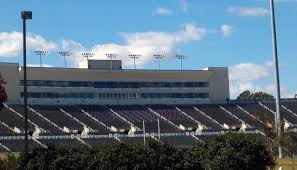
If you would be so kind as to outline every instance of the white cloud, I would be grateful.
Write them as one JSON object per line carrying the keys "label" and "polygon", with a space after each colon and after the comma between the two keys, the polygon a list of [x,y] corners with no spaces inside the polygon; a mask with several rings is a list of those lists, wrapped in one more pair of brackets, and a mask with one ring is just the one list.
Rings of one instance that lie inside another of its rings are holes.
{"label": "white cloud", "polygon": [[[1,32],[0,35],[0,57],[14,57],[20,54],[22,50],[23,41],[22,40],[22,33],[18,32]],[[57,45],[53,42],[45,40],[42,36],[35,34],[29,33],[27,37],[27,46],[29,51],[32,50],[42,50],[51,51],[55,49],[56,49]]]}
{"label": "white cloud", "polygon": [[[29,64],[26,66],[33,67],[40,67],[40,64]],[[46,64],[42,64],[42,67],[54,67],[52,65]]]}
{"label": "white cloud", "polygon": [[157,54],[161,53],[166,55],[170,57],[177,53],[176,45],[182,43],[186,43],[194,41],[198,41],[202,39],[207,33],[207,29],[202,27],[198,27],[191,23],[189,24],[185,24],[181,30],[174,32],[147,32],[125,33],[120,34],[125,41],[125,44],[122,45],[118,44],[97,44],[92,47],[88,49],[84,47],[79,43],[74,41],[68,40],[64,40],[62,44],[63,44],[64,49],[73,51],[72,60],[74,65],[77,66],[80,61],[84,60],[81,55],[82,52],[86,51],[95,53],[94,59],[106,59],[105,53],[114,53],[118,54],[118,59],[121,59],[125,68],[134,66],[132,61],[129,57],[129,54],[142,54],[142,59],[138,60],[137,65],[138,67],[142,67],[143,65],[148,63],[153,60],[153,54]]}
{"label": "white cloud", "polygon": [[265,8],[255,7],[229,7],[226,9],[226,13],[227,12],[231,14],[235,14],[241,16],[249,16],[253,17],[258,16],[264,16],[268,14],[269,14],[269,10]]}
{"label": "white cloud", "polygon": [[225,25],[222,25],[220,30],[224,37],[230,37],[234,31],[233,32],[233,27],[229,25],[223,24]]}
{"label": "white cloud", "polygon": [[[235,98],[242,92],[246,90],[249,90],[253,92],[260,91],[262,91],[271,94],[275,96],[276,93],[275,82],[270,80],[274,80],[273,73],[273,61],[268,61],[262,64],[248,63],[242,63],[235,65],[229,67],[230,88],[230,92],[231,98]],[[281,96],[284,97],[290,97],[290,98],[294,96],[292,90],[289,90],[285,85],[281,84]],[[264,83],[265,79],[271,81],[266,81],[266,83]]]}
{"label": "white cloud", "polygon": [[158,7],[158,9],[157,7],[153,13],[153,15],[172,15],[173,13],[173,11],[171,9],[163,7]]}
{"label": "white cloud", "polygon": [[249,81],[253,81],[268,77],[270,73],[270,69],[271,67],[270,62],[268,62],[262,65],[251,63],[242,63],[229,67],[230,73],[230,80],[240,81],[245,82]]}
{"label": "white cloud", "polygon": [[233,98],[237,97],[240,93],[246,90],[257,91],[267,91],[267,87],[265,87],[257,85],[256,81],[261,80],[262,80],[271,76],[271,70],[272,66],[270,61],[263,64],[247,63],[242,63],[235,65],[229,67],[230,87],[230,91],[232,99]]}

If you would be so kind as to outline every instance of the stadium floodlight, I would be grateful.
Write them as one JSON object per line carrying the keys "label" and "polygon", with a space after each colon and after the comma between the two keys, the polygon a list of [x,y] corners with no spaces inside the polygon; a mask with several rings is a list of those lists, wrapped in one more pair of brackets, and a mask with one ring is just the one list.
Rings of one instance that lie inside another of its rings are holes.
{"label": "stadium floodlight", "polygon": [[40,67],[42,67],[42,56],[43,56],[47,55],[48,51],[38,50],[34,51],[34,52],[38,57],[39,55],[40,63]]}
{"label": "stadium floodlight", "polygon": [[112,60],[117,58],[118,54],[114,54],[108,53],[110,54],[105,54],[108,59],[110,59],[110,70],[112,70]]}
{"label": "stadium floodlight", "polygon": [[134,60],[134,68],[136,71],[136,59],[138,59],[142,57],[142,55],[138,54],[129,54],[129,57]]}
{"label": "stadium floodlight", "polygon": [[179,61],[180,59],[180,65],[182,71],[183,65],[183,60],[187,59],[187,56],[183,55],[178,55],[180,54],[176,55],[176,57]]}
{"label": "stadium floodlight", "polygon": [[[270,0],[270,5],[271,21],[272,39],[272,46],[273,54],[275,69],[275,74],[276,92],[276,109],[275,120],[275,124],[278,136],[281,137],[282,135],[282,119],[280,111],[280,88],[279,71],[278,60],[277,41],[276,34],[275,17],[274,4],[274,0]],[[279,144],[278,150],[279,148],[279,158],[282,158],[283,156],[282,152],[282,148]]]}
{"label": "stadium floodlight", "polygon": [[85,52],[81,54],[83,55],[82,56],[88,59],[87,60],[88,62],[89,58],[91,58],[96,54],[94,53]]}
{"label": "stadium floodlight", "polygon": [[71,53],[66,51],[60,51],[59,54],[60,56],[64,57],[64,66],[66,69],[66,57],[72,56],[71,55]]}
{"label": "stadium floodlight", "polygon": [[26,57],[26,20],[28,20],[32,19],[32,12],[30,11],[22,11],[21,13],[21,17],[23,20],[23,63],[24,71],[23,69],[24,79],[24,105],[25,123],[25,156],[27,160],[28,154],[28,123],[27,106],[27,74]]}
{"label": "stadium floodlight", "polygon": [[166,56],[167,55],[161,54],[154,54],[153,56],[158,62],[158,68],[160,71],[160,61],[164,59]]}

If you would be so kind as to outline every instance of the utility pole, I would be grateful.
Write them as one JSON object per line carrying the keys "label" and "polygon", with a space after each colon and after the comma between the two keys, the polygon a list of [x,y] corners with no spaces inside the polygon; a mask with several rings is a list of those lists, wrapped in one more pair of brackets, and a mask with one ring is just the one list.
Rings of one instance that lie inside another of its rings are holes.
{"label": "utility pole", "polygon": [[[274,0],[270,0],[270,5],[271,21],[272,39],[272,44],[273,54],[275,69],[275,74],[276,92],[276,106],[275,123],[276,129],[279,137],[283,136],[282,135],[282,119],[280,111],[280,88],[279,71],[278,60],[277,41],[276,32],[275,17],[274,4]],[[278,150],[279,148],[279,158],[283,158],[282,148],[279,144]]]}
{"label": "utility pole", "polygon": [[21,13],[21,17],[23,20],[23,63],[24,61],[23,65],[24,71],[23,69],[24,79],[24,105],[25,123],[25,154],[26,160],[28,157],[28,123],[27,106],[27,75],[26,58],[26,21],[27,19],[30,20],[32,19],[32,12],[30,11],[22,11]]}

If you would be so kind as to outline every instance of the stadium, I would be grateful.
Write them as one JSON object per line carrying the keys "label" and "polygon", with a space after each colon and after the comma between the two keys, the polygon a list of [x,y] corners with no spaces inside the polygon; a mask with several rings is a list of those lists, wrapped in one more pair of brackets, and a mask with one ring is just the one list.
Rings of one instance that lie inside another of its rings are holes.
{"label": "stadium", "polygon": [[[86,60],[80,64],[80,68],[31,67],[27,67],[28,106],[29,149],[39,148],[46,148],[52,144],[59,144],[72,145],[81,144],[91,146],[109,144],[117,141],[145,143],[148,139],[166,142],[171,145],[179,147],[189,147],[213,138],[218,135],[228,132],[235,132],[252,134],[264,141],[268,140],[267,129],[273,129],[276,111],[274,101],[240,101],[230,100],[228,67],[211,67],[200,70],[149,70],[123,69],[121,60]],[[6,90],[8,99],[0,113],[0,152],[19,152],[24,150],[24,115],[23,100],[24,94],[23,67],[16,63],[0,63],[0,71],[6,82]],[[281,104],[281,112],[285,130],[296,132],[297,120],[297,99],[282,99]]]}

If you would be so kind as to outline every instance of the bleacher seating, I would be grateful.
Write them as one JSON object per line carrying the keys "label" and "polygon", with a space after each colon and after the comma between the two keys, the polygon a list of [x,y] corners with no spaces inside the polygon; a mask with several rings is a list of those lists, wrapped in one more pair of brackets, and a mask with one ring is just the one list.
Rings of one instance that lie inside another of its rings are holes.
{"label": "bleacher seating", "polygon": [[220,106],[214,105],[198,105],[196,107],[205,113],[209,116],[217,121],[221,124],[223,125],[224,123],[230,126],[240,126],[241,124],[241,122],[230,115],[223,110],[218,107]]}
{"label": "bleacher seating", "polygon": [[265,123],[268,124],[266,123],[270,124],[274,124],[274,117],[273,113],[272,113],[268,110],[264,108],[257,103],[251,103],[247,104],[239,104],[241,107],[247,111],[252,114],[256,117],[261,120]]}
{"label": "bleacher seating", "polygon": [[283,105],[292,111],[296,114],[297,114],[297,101],[290,101],[286,102],[281,102],[282,106]]}
{"label": "bleacher seating", "polygon": [[83,123],[97,132],[99,133],[97,134],[106,134],[110,132],[110,131],[103,126],[97,122],[93,120],[83,113],[78,107],[74,106],[63,106],[59,108],[61,108],[71,115],[79,120]]}
{"label": "bleacher seating", "polygon": [[160,126],[160,132],[173,132],[178,130],[173,126],[169,124],[165,121],[157,116],[151,113],[146,107],[142,106],[132,105],[134,106],[109,106],[122,116],[133,123],[138,127],[142,129],[143,127],[143,120],[145,124],[145,128],[146,132],[158,132],[158,124],[157,122],[159,118]]}
{"label": "bleacher seating", "polygon": [[[11,111],[6,108],[2,108],[4,109],[0,110],[0,121],[4,122],[5,123],[10,127],[12,128],[16,127],[20,129],[23,133],[24,132],[24,128],[25,124],[24,123],[24,119],[23,119]],[[34,126],[32,126],[32,125],[28,123],[28,127],[29,131],[33,131],[34,130]]]}
{"label": "bleacher seating", "polygon": [[177,126],[182,125],[186,128],[197,128],[198,124],[192,120],[185,116],[173,107],[172,106],[164,105],[150,105],[149,107],[158,113],[162,116],[171,121]]}
{"label": "bleacher seating", "polygon": [[83,126],[75,121],[71,118],[66,115],[62,112],[56,107],[52,106],[33,106],[32,108],[36,110],[36,111],[44,116],[50,120],[55,123],[60,127],[63,128],[64,126],[71,130],[71,131],[78,130],[76,131],[81,131],[83,130]]}
{"label": "bleacher seating", "polygon": [[232,104],[223,104],[225,105],[221,105],[226,109],[249,125],[254,127],[262,131],[265,129],[266,125],[265,125],[261,123],[257,120],[243,111],[239,109],[236,105]]}
{"label": "bleacher seating", "polygon": [[43,144],[47,146],[54,145],[63,145],[68,146],[83,145],[83,143],[82,143],[75,138],[58,138],[56,139],[38,139],[38,141],[39,141]]}
{"label": "bleacher seating", "polygon": [[193,137],[191,136],[162,136],[161,139],[161,141],[165,142],[173,146],[184,147],[189,147],[195,145],[197,143],[198,143],[200,142]]}
{"label": "bleacher seating", "polygon": [[[291,113],[287,111],[287,110],[282,107],[280,107],[280,111],[282,115],[282,118],[286,119],[286,120],[295,125],[297,125],[297,117],[296,117]],[[273,111],[276,112],[276,106],[275,102],[264,102],[266,103],[262,103],[265,105]]]}
{"label": "bleacher seating", "polygon": [[11,130],[1,124],[0,125],[0,136],[5,135],[12,135],[13,133]]}
{"label": "bleacher seating", "polygon": [[[7,140],[0,140],[0,144],[1,143],[8,148],[13,152],[17,152],[24,151],[25,147],[24,142],[25,144],[24,139],[11,139]],[[30,139],[29,141],[28,139],[28,147],[29,151],[34,150],[32,149],[37,148],[42,147],[34,141]]]}
{"label": "bleacher seating", "polygon": [[83,138],[84,141],[88,144],[92,146],[96,146],[100,145],[99,146],[101,145],[112,144],[118,141],[114,138]]}
{"label": "bleacher seating", "polygon": [[[33,122],[39,126],[37,127],[40,127],[45,130],[49,132],[46,133],[56,133],[60,132],[58,128],[55,127],[45,120],[36,114],[32,112],[32,111],[28,109],[27,111],[28,119],[32,121]],[[25,113],[24,115],[24,110],[23,106],[13,105],[8,106],[10,107],[16,111],[17,112],[23,115],[24,117]]]}
{"label": "bleacher seating", "polygon": [[113,126],[119,129],[130,129],[130,125],[126,122],[122,120],[111,112],[106,106],[92,105],[88,106],[78,106],[80,107],[89,113],[94,117],[100,121],[104,123],[108,126],[110,127]]}
{"label": "bleacher seating", "polygon": [[[145,122],[146,133],[155,133],[155,138],[158,139],[158,125],[157,120],[160,119],[160,124],[161,140],[167,142],[172,145],[182,147],[188,147],[201,141],[206,141],[215,137],[225,131],[231,131],[230,129],[225,129],[198,111],[193,108],[196,107],[221,124],[225,123],[232,126],[242,124],[239,120],[235,118],[219,107],[221,106],[231,113],[251,126],[248,130],[260,140],[266,142],[266,137],[261,134],[257,133],[256,128],[262,132],[267,133],[267,123],[274,124],[274,114],[256,102],[252,103],[234,103],[215,105],[200,105],[194,106],[186,105],[176,106],[186,114],[177,110],[175,106],[161,105],[156,105],[144,106],[140,105],[124,106],[101,106],[97,105],[91,106],[29,106],[62,128],[65,126],[72,131],[79,130],[79,134],[83,129],[82,123],[94,130],[87,135],[82,133],[79,140],[72,135],[66,134],[32,111],[28,110],[28,118],[40,127],[46,130],[47,133],[41,132],[37,138],[38,141],[45,145],[56,144],[60,144],[69,146],[82,145],[85,143],[91,145],[102,145],[117,142],[117,139],[110,136],[115,133],[118,133],[118,139],[123,142],[130,143],[134,142],[139,143],[143,143],[142,130],[134,132],[134,138],[131,133],[125,136],[130,128],[130,124],[126,122],[123,118],[142,129],[142,122]],[[8,128],[0,124],[0,143],[7,147],[13,151],[24,151],[24,144],[23,134],[18,134],[13,132]],[[23,132],[24,130],[24,120],[14,112],[4,108],[0,113],[0,120],[12,128],[17,127]],[[201,131],[196,136],[199,140],[191,136],[186,136],[183,131],[177,128],[149,110],[149,107],[168,120],[172,122],[177,126],[182,125],[188,128],[197,128],[197,123],[187,116],[189,116],[198,121],[208,128]],[[125,129],[125,133],[119,132],[113,132],[96,121],[86,115],[83,111],[85,111],[95,118],[109,127],[113,126],[119,129]],[[291,123],[296,124],[296,117],[285,109],[281,108],[284,118]],[[297,102],[291,101],[282,101],[282,105],[295,112],[297,107]],[[19,105],[8,105],[23,116],[23,107]],[[42,146],[30,139],[29,144],[29,149]],[[274,102],[262,102],[271,109],[275,110]],[[252,116],[239,109],[237,105],[241,106],[245,110],[254,116]],[[34,126],[29,123],[29,131],[34,130]],[[64,110],[72,116],[66,114],[59,110],[60,108]],[[6,151],[0,145],[0,152]],[[73,116],[80,121],[73,120]],[[116,113],[111,112],[110,109],[114,110]],[[148,141],[152,137],[146,137]],[[264,122],[262,124],[258,119]],[[237,130],[232,131],[237,132]]]}
{"label": "bleacher seating", "polygon": [[208,128],[216,130],[219,130],[224,129],[222,127],[215,123],[211,120],[209,119],[205,116],[194,109],[194,106],[178,106],[178,108],[179,108],[190,116],[194,118],[194,119],[198,121]]}

